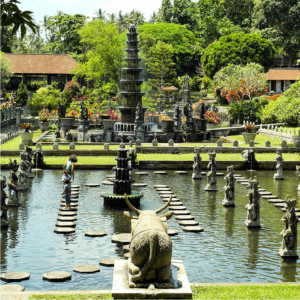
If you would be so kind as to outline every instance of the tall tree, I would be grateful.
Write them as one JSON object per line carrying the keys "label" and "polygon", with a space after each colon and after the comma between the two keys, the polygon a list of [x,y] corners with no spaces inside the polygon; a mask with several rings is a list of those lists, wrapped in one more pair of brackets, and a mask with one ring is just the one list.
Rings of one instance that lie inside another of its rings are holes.
{"label": "tall tree", "polygon": [[2,52],[0,52],[0,57],[1,73],[1,91],[3,90],[9,81],[10,77],[14,74],[11,71],[12,68],[11,65],[10,61],[6,58],[4,53]]}
{"label": "tall tree", "polygon": [[300,50],[300,0],[264,0],[259,4],[259,9],[257,10],[256,21],[256,25],[258,29],[261,29],[261,35],[271,40],[278,48],[282,47],[283,51],[290,57],[289,66],[292,66]]}
{"label": "tall tree", "polygon": [[162,3],[162,5],[160,9],[161,21],[163,22],[170,23],[172,22],[173,14],[173,7],[171,1],[172,0],[163,0]]}
{"label": "tall tree", "polygon": [[92,19],[106,20],[106,12],[104,10],[100,9],[96,10],[95,11],[96,17]]}

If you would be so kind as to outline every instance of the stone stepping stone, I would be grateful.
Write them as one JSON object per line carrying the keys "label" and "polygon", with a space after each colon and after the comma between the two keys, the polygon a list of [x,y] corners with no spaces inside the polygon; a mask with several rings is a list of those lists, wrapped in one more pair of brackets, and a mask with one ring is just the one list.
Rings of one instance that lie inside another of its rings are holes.
{"label": "stone stepping stone", "polygon": [[74,188],[80,188],[80,185],[73,185],[72,183],[71,187]]}
{"label": "stone stepping stone", "polygon": [[57,221],[64,222],[70,222],[78,220],[77,219],[77,217],[59,217],[58,216]]}
{"label": "stone stepping stone", "polygon": [[70,209],[66,209],[61,207],[59,210],[62,211],[77,211],[77,207],[71,207]]}
{"label": "stone stepping stone", "polygon": [[76,225],[76,223],[74,222],[58,222],[54,225],[58,227],[75,227]]}
{"label": "stone stepping stone", "polygon": [[19,282],[23,280],[28,280],[30,277],[30,273],[24,272],[6,272],[1,274],[1,280],[5,281],[6,282]]}
{"label": "stone stepping stone", "polygon": [[174,192],[170,191],[158,191],[158,194],[163,195],[168,195],[172,194],[173,196]]}
{"label": "stone stepping stone", "polygon": [[[71,199],[75,199],[79,198],[79,195],[71,195],[70,197]],[[65,197],[64,196],[64,198],[65,198]]]}
{"label": "stone stepping stone", "polygon": [[[78,198],[74,199],[70,199],[72,205],[72,203],[78,203]],[[63,198],[61,202],[62,203],[66,204],[65,203],[65,201]],[[79,204],[77,204],[77,205],[78,205]]]}
{"label": "stone stepping stone", "polygon": [[181,220],[183,221],[179,221],[178,224],[182,226],[194,226],[199,225],[199,222],[198,221],[190,220]]}
{"label": "stone stepping stone", "polygon": [[55,233],[62,234],[66,234],[73,233],[75,232],[75,228],[67,227],[58,227],[60,228],[55,228],[54,231]]}
{"label": "stone stepping stone", "polygon": [[156,188],[156,191],[170,191],[172,190],[168,187],[169,188]]}
{"label": "stone stepping stone", "polygon": [[171,210],[186,210],[186,207],[184,206],[169,206],[167,207]]}
{"label": "stone stepping stone", "polygon": [[179,201],[177,202],[170,202],[170,204],[168,205],[173,206],[182,206],[183,204],[183,203]]}
{"label": "stone stepping stone", "polygon": [[87,231],[85,232],[85,236],[92,237],[100,237],[105,236],[108,234],[104,231],[98,230],[90,230],[92,231]]}
{"label": "stone stepping stone", "polygon": [[206,175],[207,172],[201,172],[201,175]]}
{"label": "stone stepping stone", "polygon": [[178,235],[178,231],[176,230],[168,229],[167,232],[169,236],[174,236]]}
{"label": "stone stepping stone", "polygon": [[265,189],[260,188],[259,187],[258,192],[265,192],[267,190]]}
{"label": "stone stepping stone", "polygon": [[259,192],[260,195],[272,195],[272,193],[270,192]]}
{"label": "stone stepping stone", "polygon": [[[77,207],[78,205],[78,203],[72,203],[71,201],[70,206],[73,207]],[[59,205],[62,207],[65,207],[65,202]]]}
{"label": "stone stepping stone", "polygon": [[133,183],[132,186],[137,187],[147,187],[147,184],[145,183]]}
{"label": "stone stepping stone", "polygon": [[235,177],[242,177],[242,175],[240,174],[234,174]]}
{"label": "stone stepping stone", "polygon": [[286,203],[275,203],[274,205],[276,206],[274,207],[285,208],[287,207]]}
{"label": "stone stepping stone", "polygon": [[124,257],[126,258],[130,258],[130,253],[128,252],[126,253],[124,253]]}
{"label": "stone stepping stone", "polygon": [[172,195],[172,199],[178,197],[174,194],[159,194],[159,195],[161,198],[165,198],[169,199],[171,195]]}
{"label": "stone stepping stone", "polygon": [[180,221],[183,220],[194,220],[194,217],[190,215],[179,215],[175,216],[175,219]]}
{"label": "stone stepping stone", "polygon": [[295,213],[297,217],[300,217],[300,212],[297,212]]}
{"label": "stone stepping stone", "polygon": [[115,178],[115,175],[108,175],[105,177],[110,178]]}
{"label": "stone stepping stone", "polygon": [[182,231],[193,232],[200,232],[204,231],[204,229],[198,226],[186,226],[182,228],[184,230]]}
{"label": "stone stepping stone", "polygon": [[46,280],[55,282],[56,281],[63,281],[70,280],[72,276],[72,274],[64,271],[50,271],[52,272],[44,273],[43,275],[43,279]]}
{"label": "stone stepping stone", "polygon": [[83,273],[93,273],[100,272],[100,268],[99,266],[91,265],[78,265],[80,266],[75,266],[73,269],[74,272]]}
{"label": "stone stepping stone", "polygon": [[175,174],[183,175],[187,174],[187,171],[174,171]]}
{"label": "stone stepping stone", "polygon": [[135,175],[148,175],[148,172],[135,172]]}
{"label": "stone stepping stone", "polygon": [[118,258],[104,258],[106,259],[101,259],[99,262],[100,265],[107,267],[113,267],[116,260],[122,260]]}
{"label": "stone stepping stone", "polygon": [[219,172],[221,173],[216,173],[216,176],[224,176],[224,173],[223,173]]}
{"label": "stone stepping stone", "polygon": [[174,210],[173,213],[174,211],[174,215],[189,215],[190,213],[190,211],[186,210]]}
{"label": "stone stepping stone", "polygon": [[154,171],[154,174],[166,175],[168,173],[165,171]]}
{"label": "stone stepping stone", "polygon": [[240,183],[244,182],[249,182],[249,180],[245,179],[239,179],[235,181]]}
{"label": "stone stepping stone", "polygon": [[71,193],[72,191],[75,192],[79,192],[81,190],[79,188],[75,188],[71,187]]}
{"label": "stone stepping stone", "polygon": [[123,249],[125,252],[129,252],[130,250],[130,245],[128,244],[123,246]]}
{"label": "stone stepping stone", "polygon": [[109,181],[102,181],[102,185],[114,185],[114,183]]}
{"label": "stone stepping stone", "polygon": [[79,195],[79,192],[71,191],[71,196],[78,195]]}
{"label": "stone stepping stone", "polygon": [[248,182],[241,182],[241,185],[246,186],[250,185],[249,184]]}
{"label": "stone stepping stone", "polygon": [[129,244],[131,241],[131,234],[129,233],[123,233],[121,234],[112,235],[111,237],[111,241],[114,243]]}
{"label": "stone stepping stone", "polygon": [[60,216],[73,216],[77,215],[77,212],[75,211],[61,211],[57,214]]}
{"label": "stone stepping stone", "polygon": [[101,185],[97,183],[87,183],[86,186],[91,187],[98,187]]}
{"label": "stone stepping stone", "polygon": [[267,199],[269,203],[273,204],[276,203],[285,203],[285,201],[281,199]]}
{"label": "stone stepping stone", "polygon": [[[171,201],[174,202],[178,202],[181,200],[177,198],[173,198],[173,196]],[[169,196],[168,198],[165,198],[161,199],[165,202],[168,202],[170,198]]]}
{"label": "stone stepping stone", "polygon": [[261,198],[269,200],[270,199],[276,199],[279,197],[275,195],[262,195]]}
{"label": "stone stepping stone", "polygon": [[11,284],[12,285],[4,285],[0,286],[0,292],[10,292],[12,293],[17,292],[21,292],[25,290],[25,287],[19,285],[15,285]]}
{"label": "stone stepping stone", "polygon": [[167,185],[155,185],[152,187],[157,188],[165,188],[170,186]]}

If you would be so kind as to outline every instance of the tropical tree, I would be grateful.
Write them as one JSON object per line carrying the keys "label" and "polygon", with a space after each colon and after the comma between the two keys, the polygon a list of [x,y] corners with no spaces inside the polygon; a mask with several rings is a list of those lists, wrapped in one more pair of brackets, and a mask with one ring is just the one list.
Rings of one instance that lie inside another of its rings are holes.
{"label": "tropical tree", "polygon": [[92,19],[104,20],[106,19],[105,14],[106,16],[106,12],[101,9],[97,9],[99,10],[95,10],[96,17]]}
{"label": "tropical tree", "polygon": [[8,82],[9,82],[10,78],[13,74],[11,71],[12,68],[11,65],[10,61],[6,58],[4,53],[2,52],[0,53],[1,61],[0,59],[1,73],[0,71],[1,79],[1,91],[4,89]]}

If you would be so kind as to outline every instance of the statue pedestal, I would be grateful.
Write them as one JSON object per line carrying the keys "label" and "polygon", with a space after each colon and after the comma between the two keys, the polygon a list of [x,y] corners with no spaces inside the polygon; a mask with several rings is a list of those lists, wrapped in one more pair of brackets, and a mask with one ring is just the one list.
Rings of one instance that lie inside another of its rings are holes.
{"label": "statue pedestal", "polygon": [[245,222],[245,226],[247,226],[249,228],[261,228],[260,222],[258,221],[248,221],[246,218]]}
{"label": "statue pedestal", "polygon": [[283,175],[276,173],[275,173],[273,177],[275,180],[284,180],[284,179]]}
{"label": "statue pedestal", "polygon": [[217,192],[217,190],[216,186],[207,184],[205,188],[204,189],[205,191],[210,192]]}
{"label": "statue pedestal", "polygon": [[79,120],[79,122],[77,138],[78,141],[86,141],[87,139],[87,133],[89,129],[89,121],[87,120]]}
{"label": "statue pedestal", "polygon": [[[172,260],[171,262],[172,272],[174,276],[173,281],[174,288],[163,287],[164,284],[158,284],[149,282],[145,288],[129,288],[129,281],[128,264],[129,260],[116,260],[114,266],[113,284],[112,291],[112,295],[114,299],[192,299],[192,293],[185,269],[182,260]],[[168,282],[164,285],[167,286]]]}
{"label": "statue pedestal", "polygon": [[203,178],[201,174],[201,171],[199,174],[193,173],[192,175],[192,179],[202,179]]}
{"label": "statue pedestal", "polygon": [[235,206],[235,201],[233,200],[224,198],[222,202],[222,205],[225,206]]}
{"label": "statue pedestal", "polygon": [[299,259],[299,254],[298,256],[297,251],[285,250],[280,249],[278,253],[282,258],[287,259]]}

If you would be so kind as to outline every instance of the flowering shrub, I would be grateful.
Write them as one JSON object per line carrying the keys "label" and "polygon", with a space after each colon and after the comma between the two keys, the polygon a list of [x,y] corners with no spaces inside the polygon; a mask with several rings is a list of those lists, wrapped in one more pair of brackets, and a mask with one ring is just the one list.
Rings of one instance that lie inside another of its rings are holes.
{"label": "flowering shrub", "polygon": [[160,114],[159,116],[159,120],[170,120],[172,119],[168,116],[167,116]]}
{"label": "flowering shrub", "polygon": [[88,99],[89,97],[86,93],[85,95],[81,97],[75,96],[73,100],[74,101],[84,101]]}
{"label": "flowering shrub", "polygon": [[69,111],[66,115],[67,117],[74,116],[78,116],[79,114],[80,113],[75,110],[73,109]]}
{"label": "flowering shrub", "polygon": [[66,83],[63,93],[64,101],[64,105],[65,103],[66,107],[69,107],[73,99],[76,95],[80,93],[80,89],[78,83],[71,81],[70,81]]}
{"label": "flowering shrub", "polygon": [[119,113],[118,112],[111,109],[107,112],[107,115],[111,116],[110,117],[110,119],[117,120],[119,119]]}
{"label": "flowering shrub", "polygon": [[207,123],[214,123],[218,125],[220,123],[220,119],[217,113],[213,111],[206,111],[206,114],[205,112],[204,117],[207,121]]}
{"label": "flowering shrub", "polygon": [[271,101],[276,101],[279,97],[283,95],[284,94],[275,94],[277,95],[269,96],[265,96],[263,97],[264,101],[265,99]]}

